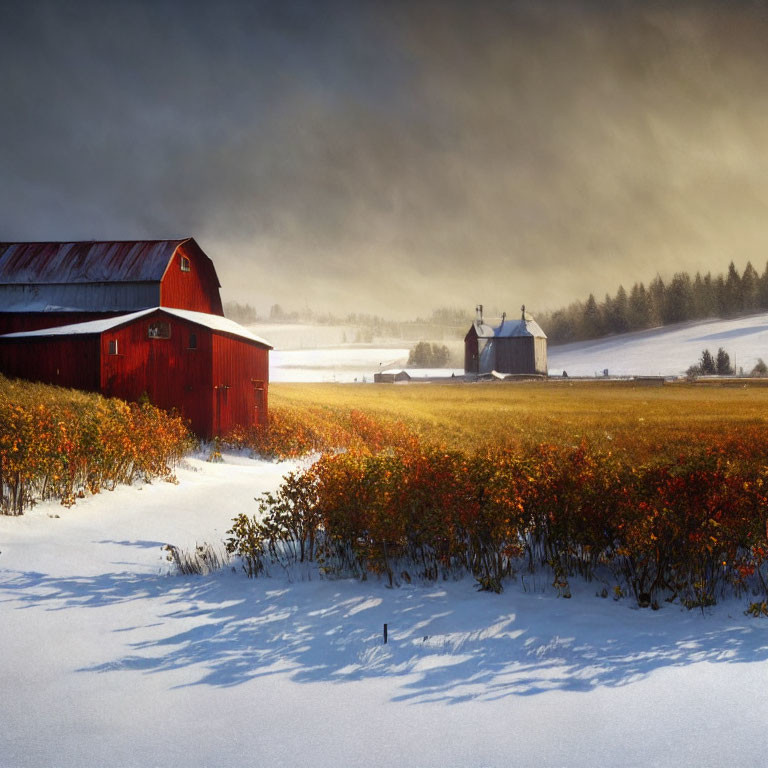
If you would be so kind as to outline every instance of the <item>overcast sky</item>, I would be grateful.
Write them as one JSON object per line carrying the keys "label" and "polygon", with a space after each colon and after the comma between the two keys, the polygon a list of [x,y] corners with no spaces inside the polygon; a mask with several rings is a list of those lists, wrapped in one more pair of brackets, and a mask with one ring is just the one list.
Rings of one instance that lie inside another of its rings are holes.
{"label": "overcast sky", "polygon": [[758,2],[460,2],[168,2],[2,2],[0,6],[0,240],[137,239],[194,236],[216,263],[225,300],[249,301],[264,312],[272,303],[320,310],[374,312],[409,318],[446,305],[473,307],[478,302],[516,312],[522,303],[539,310],[681,269],[722,271],[733,258],[741,268],[749,258],[762,271],[768,252],[768,9]]}

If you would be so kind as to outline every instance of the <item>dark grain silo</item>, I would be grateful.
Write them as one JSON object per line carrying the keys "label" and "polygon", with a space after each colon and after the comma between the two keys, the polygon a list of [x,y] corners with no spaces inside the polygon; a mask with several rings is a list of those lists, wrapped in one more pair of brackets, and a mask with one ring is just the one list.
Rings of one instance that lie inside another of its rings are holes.
{"label": "dark grain silo", "polygon": [[478,315],[465,338],[465,372],[471,374],[488,374],[494,371],[503,374],[534,375],[547,375],[547,338],[545,333],[530,315],[526,314],[524,305],[520,320],[509,322],[504,314],[498,327],[492,327],[483,322],[482,305],[477,308]]}

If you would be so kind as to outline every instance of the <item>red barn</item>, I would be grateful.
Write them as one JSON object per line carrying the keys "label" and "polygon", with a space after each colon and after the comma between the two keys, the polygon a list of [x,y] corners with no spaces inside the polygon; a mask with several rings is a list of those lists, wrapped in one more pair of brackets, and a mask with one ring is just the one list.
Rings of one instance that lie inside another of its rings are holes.
{"label": "red barn", "polygon": [[[190,420],[193,430],[203,438],[222,434],[234,426],[267,422],[269,344],[222,315],[218,281],[213,264],[192,239],[183,240],[122,243],[22,244],[0,248],[0,294],[17,297],[16,312],[3,308],[8,324],[27,328],[0,336],[0,371],[6,375],[87,390],[134,401],[146,394],[152,403],[164,409],[174,408]],[[126,313],[124,307],[147,301],[164,302]],[[73,275],[74,283],[54,282],[56,264],[63,276]],[[44,303],[57,297],[66,299],[67,307]],[[51,282],[33,283],[22,278],[32,275]],[[107,262],[98,266],[97,253]],[[71,319],[62,326],[62,317]]]}
{"label": "red barn", "polygon": [[162,305],[223,316],[219,291],[220,285],[213,263],[191,237],[175,240],[145,241],[42,243],[0,243],[0,334],[56,326],[117,315]]}

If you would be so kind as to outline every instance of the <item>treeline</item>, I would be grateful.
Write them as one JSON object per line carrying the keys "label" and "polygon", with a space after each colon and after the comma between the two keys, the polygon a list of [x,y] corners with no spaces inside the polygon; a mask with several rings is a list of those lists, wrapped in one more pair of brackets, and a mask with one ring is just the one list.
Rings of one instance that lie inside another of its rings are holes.
{"label": "treeline", "polygon": [[741,275],[731,261],[726,274],[696,273],[693,277],[687,272],[677,272],[668,283],[658,276],[646,287],[642,282],[636,283],[628,291],[621,285],[613,296],[607,294],[601,303],[591,293],[586,301],[577,301],[565,308],[549,313],[540,313],[537,319],[547,334],[551,343],[567,343],[676,323],[720,317],[732,317],[768,309],[768,263],[761,276],[749,262]]}
{"label": "treeline", "polygon": [[223,303],[223,308],[224,314],[227,318],[243,325],[249,325],[264,322],[264,319],[253,306],[247,303],[243,304],[233,301],[229,301]]}
{"label": "treeline", "polygon": [[278,304],[272,304],[267,315],[262,315],[249,303],[243,304],[229,300],[223,304],[224,313],[227,318],[244,325],[263,323],[331,325],[347,325],[365,329],[364,338],[358,338],[354,341],[372,341],[373,336],[398,336],[402,323],[375,315],[352,313],[343,316],[316,312],[307,307],[301,310],[289,310]]}
{"label": "treeline", "polygon": [[249,303],[242,304],[234,301],[224,302],[223,309],[226,317],[244,325],[260,323],[307,323],[317,325],[346,325],[366,329],[369,338],[356,339],[356,341],[372,341],[373,336],[401,337],[404,327],[429,325],[455,329],[458,335],[463,335],[472,323],[473,313],[463,308],[453,307],[440,307],[432,311],[428,317],[401,321],[363,313],[348,313],[344,315],[317,312],[308,307],[301,310],[289,310],[278,304],[272,304],[267,315],[262,315]]}

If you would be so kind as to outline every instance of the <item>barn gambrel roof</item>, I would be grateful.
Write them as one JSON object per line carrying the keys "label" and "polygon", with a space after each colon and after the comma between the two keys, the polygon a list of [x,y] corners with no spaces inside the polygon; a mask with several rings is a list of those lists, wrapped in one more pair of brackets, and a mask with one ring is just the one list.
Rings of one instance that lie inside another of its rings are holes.
{"label": "barn gambrel roof", "polygon": [[201,260],[216,286],[221,287],[213,263],[192,237],[172,240],[0,243],[0,312],[126,312],[155,306],[160,303],[160,285],[179,248]]}
{"label": "barn gambrel roof", "polygon": [[189,245],[203,253],[192,237],[173,240],[129,241],[37,242],[15,243],[0,243],[0,284],[52,284],[138,282],[160,282],[179,246]]}
{"label": "barn gambrel roof", "polygon": [[547,338],[540,326],[531,317],[527,316],[520,320],[511,322],[505,321],[500,325],[492,330],[494,338],[534,337],[539,338]]}
{"label": "barn gambrel roof", "polygon": [[535,320],[526,314],[524,318],[516,321],[511,321],[503,320],[501,324],[495,327],[476,321],[472,324],[479,339],[491,339],[524,337],[547,338],[547,336]]}

